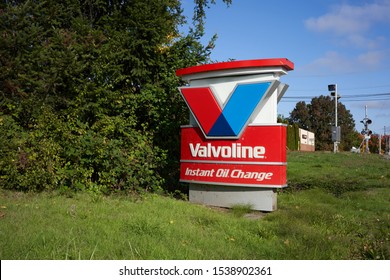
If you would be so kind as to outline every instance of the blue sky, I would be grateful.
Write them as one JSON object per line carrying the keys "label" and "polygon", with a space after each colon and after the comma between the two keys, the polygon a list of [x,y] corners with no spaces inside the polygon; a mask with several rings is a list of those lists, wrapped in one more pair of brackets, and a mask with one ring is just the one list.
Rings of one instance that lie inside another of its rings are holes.
{"label": "blue sky", "polygon": [[[329,95],[327,84],[337,84],[340,100],[353,115],[357,130],[361,131],[364,125],[360,122],[365,116],[365,108],[367,104],[367,115],[373,122],[370,128],[373,132],[383,134],[386,126],[386,132],[390,135],[390,0],[365,1],[355,0],[346,1],[334,0],[275,0],[271,1],[257,0],[234,0],[230,7],[217,0],[217,5],[211,5],[207,11],[205,43],[215,34],[219,36],[210,59],[217,61],[256,59],[263,58],[287,58],[295,64],[295,70],[280,78],[282,82],[289,84],[289,88],[278,106],[278,113],[288,117],[298,101],[310,102],[311,98],[322,95]],[[191,15],[193,7],[193,0],[183,0],[184,14]]]}

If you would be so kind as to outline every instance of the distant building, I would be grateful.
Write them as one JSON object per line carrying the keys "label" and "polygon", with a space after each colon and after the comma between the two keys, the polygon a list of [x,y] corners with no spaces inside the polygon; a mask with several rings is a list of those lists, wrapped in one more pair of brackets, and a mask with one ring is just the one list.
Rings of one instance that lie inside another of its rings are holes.
{"label": "distant building", "polygon": [[288,125],[287,128],[287,149],[293,151],[315,151],[315,134],[312,132],[299,128],[297,124],[292,124],[294,125]]}
{"label": "distant building", "polygon": [[315,134],[306,130],[299,128],[299,141],[298,146],[300,151],[315,151]]}

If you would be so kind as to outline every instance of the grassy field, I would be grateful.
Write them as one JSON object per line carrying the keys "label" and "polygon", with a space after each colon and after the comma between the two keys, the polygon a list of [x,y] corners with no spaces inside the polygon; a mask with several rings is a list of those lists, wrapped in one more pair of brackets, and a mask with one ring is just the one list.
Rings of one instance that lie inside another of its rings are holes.
{"label": "grassy field", "polygon": [[247,208],[237,206],[230,210],[213,208],[192,204],[187,201],[151,194],[138,197],[111,196],[107,197],[84,194],[61,195],[56,193],[23,193],[0,190],[0,259],[190,259],[300,259],[390,259],[390,161],[376,155],[362,155],[346,153],[306,153],[290,152],[288,156],[288,175],[289,187],[278,193],[278,210],[271,213],[253,213]]}

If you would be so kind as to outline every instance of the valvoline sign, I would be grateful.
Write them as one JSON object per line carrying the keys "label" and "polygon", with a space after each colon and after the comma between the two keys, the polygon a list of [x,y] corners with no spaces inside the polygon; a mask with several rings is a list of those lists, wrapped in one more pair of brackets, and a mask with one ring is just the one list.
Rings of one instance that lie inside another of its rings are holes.
{"label": "valvoline sign", "polygon": [[183,126],[181,130],[181,159],[180,182],[216,185],[278,188],[286,186],[286,125],[276,123],[276,103],[284,93],[280,89],[279,76],[294,68],[292,63],[286,59],[266,59],[261,60],[237,61],[196,66],[177,70],[176,75],[185,77],[191,86],[178,88],[181,94],[191,112],[192,117],[190,121],[191,125]]}

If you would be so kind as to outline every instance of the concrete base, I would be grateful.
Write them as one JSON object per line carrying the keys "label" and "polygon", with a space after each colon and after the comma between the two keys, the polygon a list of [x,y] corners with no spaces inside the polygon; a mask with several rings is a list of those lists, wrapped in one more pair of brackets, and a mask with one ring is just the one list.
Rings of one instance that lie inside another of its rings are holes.
{"label": "concrete base", "polygon": [[189,198],[190,202],[203,204],[213,206],[225,207],[230,208],[235,205],[241,204],[250,205],[253,210],[266,211],[273,211],[277,209],[277,194],[275,189],[266,188],[246,187],[225,186],[201,184],[189,184]]}

